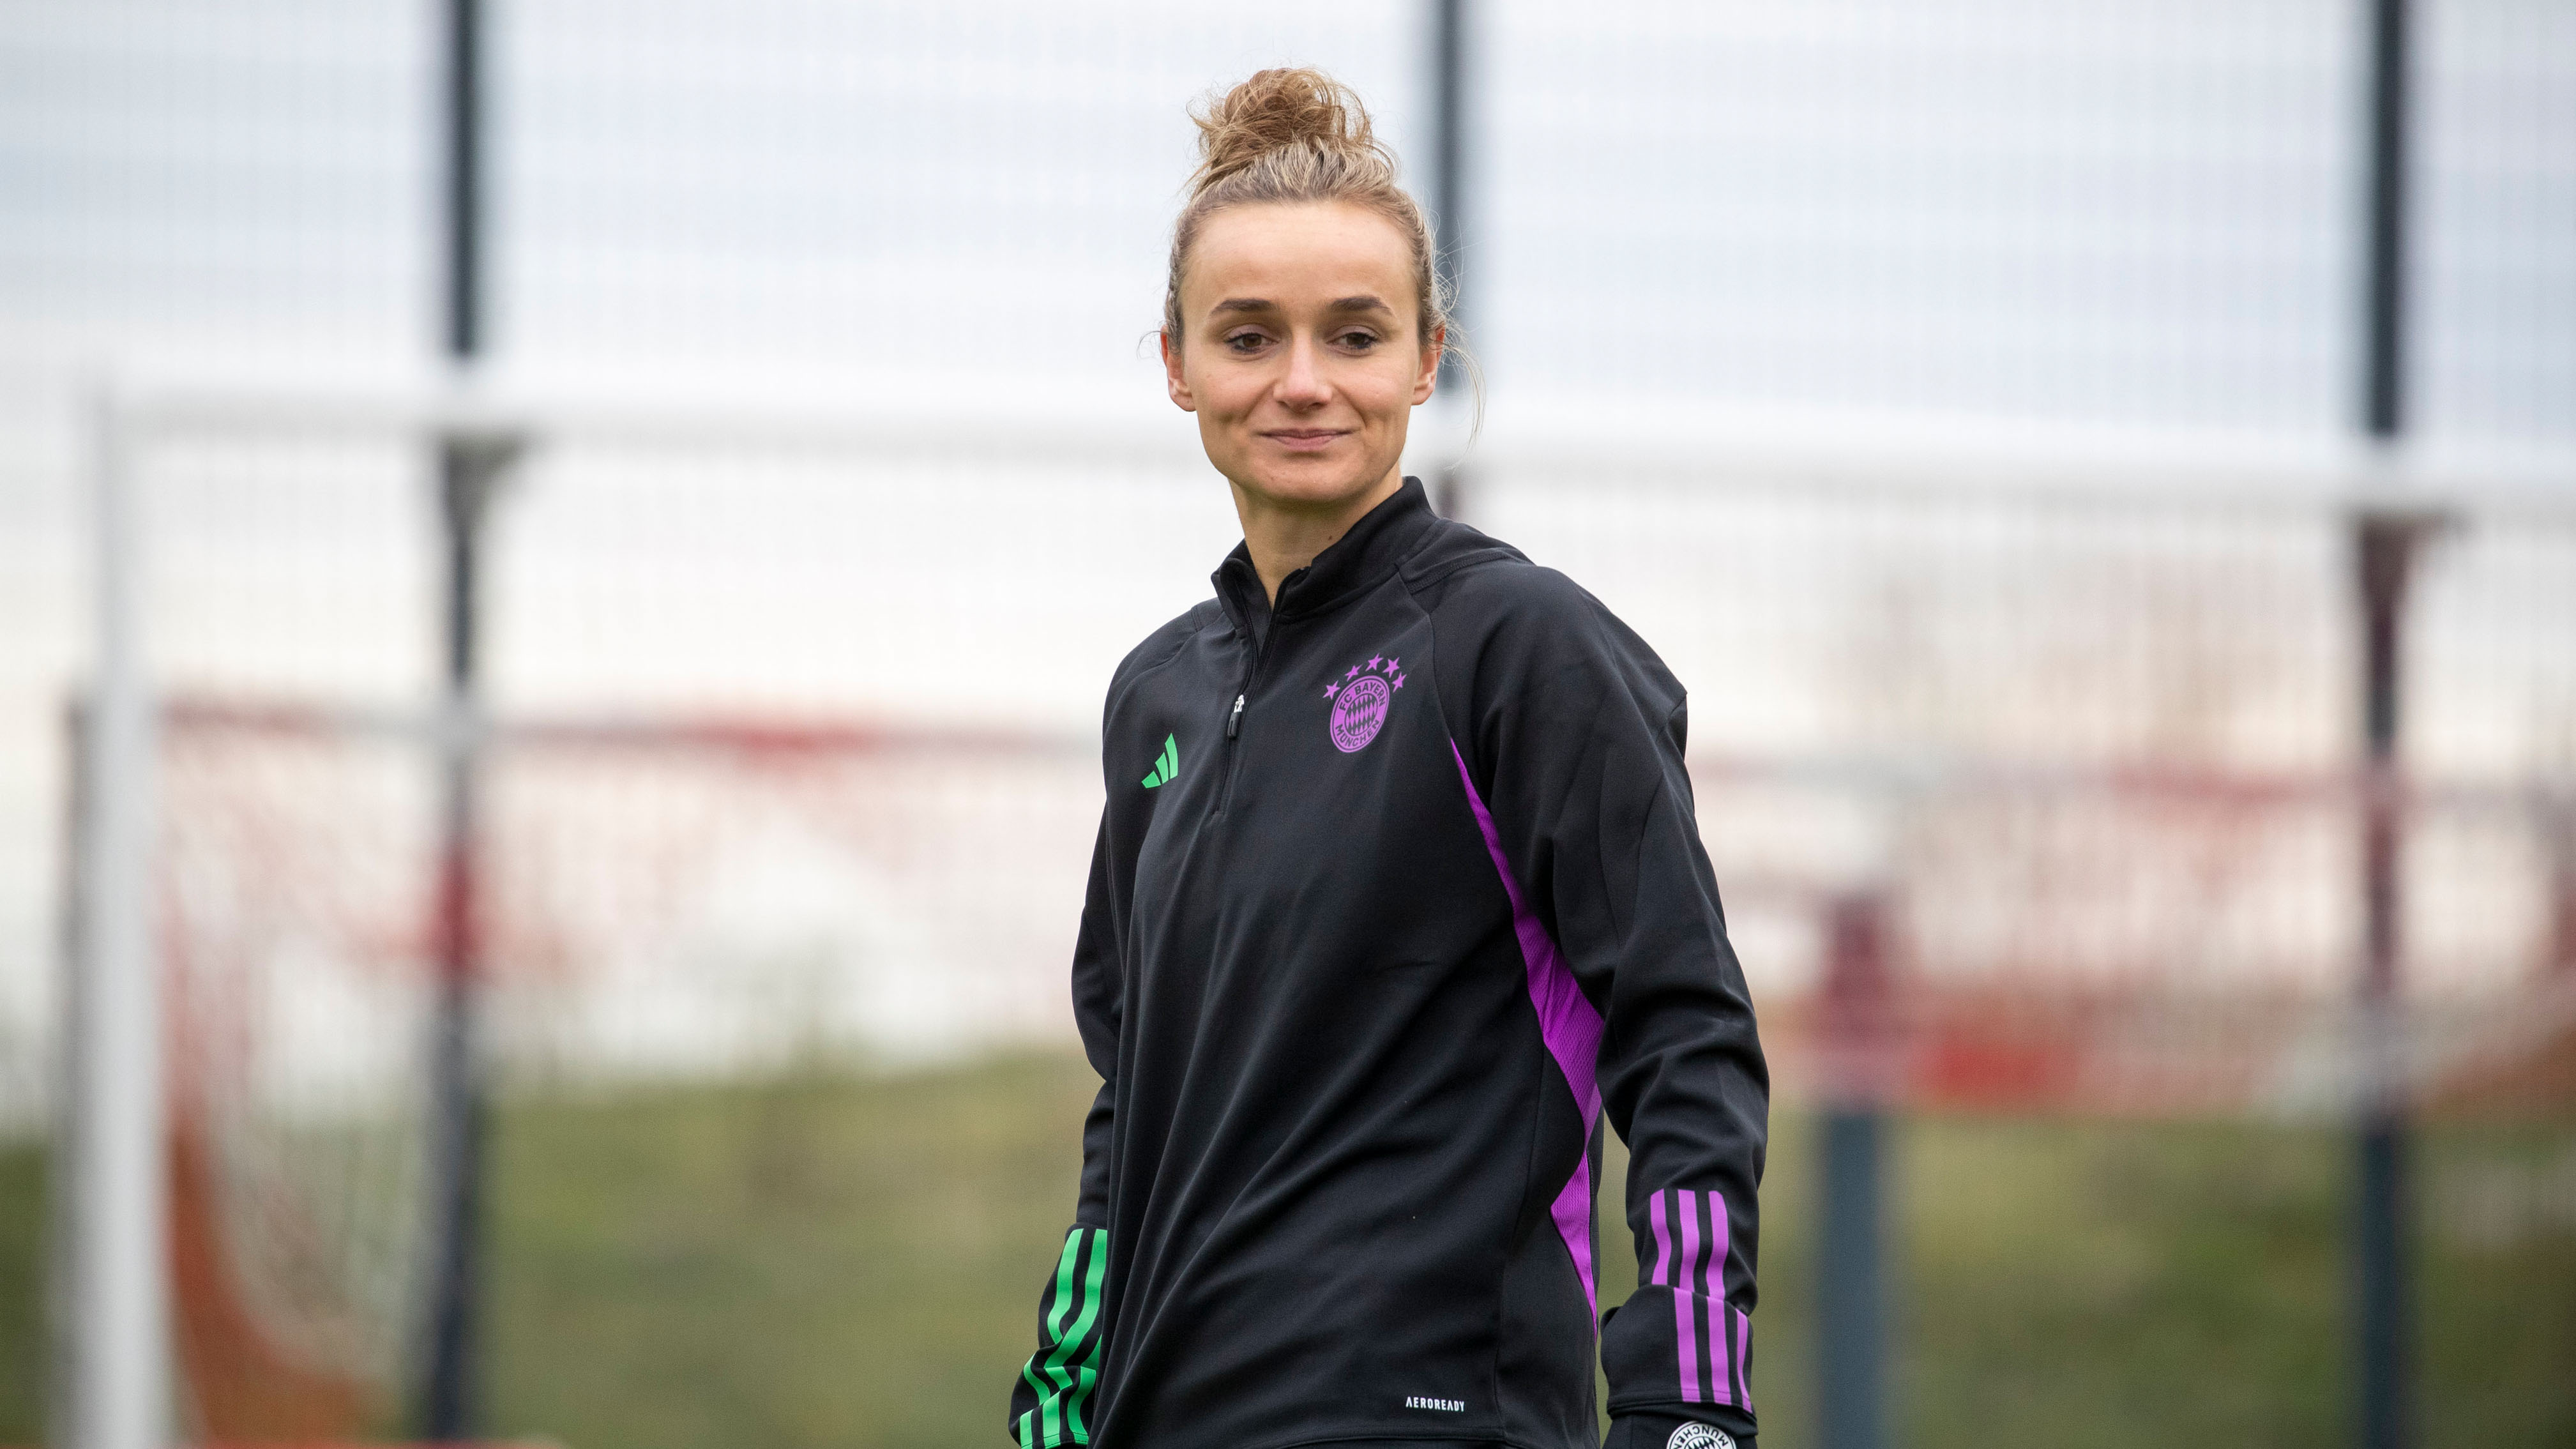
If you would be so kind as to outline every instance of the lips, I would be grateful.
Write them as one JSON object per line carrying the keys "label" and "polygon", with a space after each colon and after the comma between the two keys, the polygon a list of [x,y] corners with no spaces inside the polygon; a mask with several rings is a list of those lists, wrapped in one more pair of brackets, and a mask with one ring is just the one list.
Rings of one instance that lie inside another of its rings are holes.
{"label": "lips", "polygon": [[1264,432],[1262,436],[1290,451],[1319,451],[1340,438],[1349,435],[1343,430],[1315,429],[1292,429]]}

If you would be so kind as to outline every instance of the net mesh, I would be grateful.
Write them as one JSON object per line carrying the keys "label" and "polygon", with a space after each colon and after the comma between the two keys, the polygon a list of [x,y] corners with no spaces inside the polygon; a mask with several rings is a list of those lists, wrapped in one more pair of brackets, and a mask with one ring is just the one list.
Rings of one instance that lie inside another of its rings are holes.
{"label": "net mesh", "polygon": [[421,1265],[428,986],[422,905],[431,872],[428,777],[416,760],[320,729],[264,732],[256,749],[180,710],[164,730],[164,958],[169,984],[173,1268],[178,1338],[194,1417],[210,1436],[353,1434],[388,1407],[414,1314],[413,1280]]}
{"label": "net mesh", "polygon": [[[626,721],[500,726],[479,752],[486,803],[476,868],[487,887],[480,961],[494,1065],[519,1086],[897,1062],[1016,1040],[1060,1040],[1068,1010],[1064,974],[1100,792],[1087,750],[1043,737],[820,724]],[[199,701],[173,704],[164,723],[164,874],[174,1011],[175,1213],[183,1345],[201,1421],[219,1435],[353,1433],[390,1408],[417,1315],[434,924],[436,732],[423,722],[272,705]]]}

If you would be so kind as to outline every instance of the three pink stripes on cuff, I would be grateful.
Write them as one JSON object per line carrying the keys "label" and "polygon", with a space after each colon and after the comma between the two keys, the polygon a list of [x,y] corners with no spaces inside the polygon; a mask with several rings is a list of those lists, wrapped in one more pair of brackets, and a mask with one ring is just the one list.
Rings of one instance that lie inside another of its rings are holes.
{"label": "three pink stripes on cuff", "polygon": [[1672,1289],[1677,1367],[1681,1398],[1686,1402],[1725,1404],[1749,1411],[1749,1318],[1726,1303],[1723,1281],[1729,1246],[1729,1224],[1723,1196],[1713,1191],[1665,1189],[1649,1199],[1649,1219],[1657,1250],[1650,1281]]}

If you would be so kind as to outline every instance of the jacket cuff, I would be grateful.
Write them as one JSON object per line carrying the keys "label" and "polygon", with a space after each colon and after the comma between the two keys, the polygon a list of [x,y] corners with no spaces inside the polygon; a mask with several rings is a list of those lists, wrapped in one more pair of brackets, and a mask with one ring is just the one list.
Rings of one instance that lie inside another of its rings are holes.
{"label": "jacket cuff", "polygon": [[1603,1449],[1755,1449],[1755,1424],[1749,1416],[1722,1406],[1694,1406],[1690,1413],[1660,1407],[1631,1410],[1615,1414]]}

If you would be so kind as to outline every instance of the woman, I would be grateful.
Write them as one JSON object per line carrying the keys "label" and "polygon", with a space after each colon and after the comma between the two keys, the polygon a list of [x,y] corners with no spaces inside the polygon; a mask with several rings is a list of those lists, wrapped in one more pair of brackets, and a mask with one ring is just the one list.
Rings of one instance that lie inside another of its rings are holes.
{"label": "woman", "polygon": [[[1081,1203],[1040,1307],[1040,1343],[1015,1390],[1010,1431],[1024,1449],[1274,1449],[1327,1441],[1592,1446],[1596,1337],[1618,1449],[1720,1449],[1753,1436],[1747,1358],[1768,1082],[1743,979],[1727,940],[1683,765],[1683,691],[1643,642],[1572,582],[1471,529],[1439,519],[1398,465],[1411,408],[1430,397],[1449,333],[1427,228],[1355,97],[1316,71],[1255,74],[1200,119],[1203,162],[1174,234],[1162,339],[1169,390],[1231,486],[1245,538],[1214,575],[1216,595],[1155,632],[1117,668],[1103,716],[1107,797],[1072,974],[1076,1017],[1102,1086],[1085,1126]],[[1604,1111],[1632,1151],[1628,1198],[1644,1287],[1596,1324],[1592,1207]]]}

